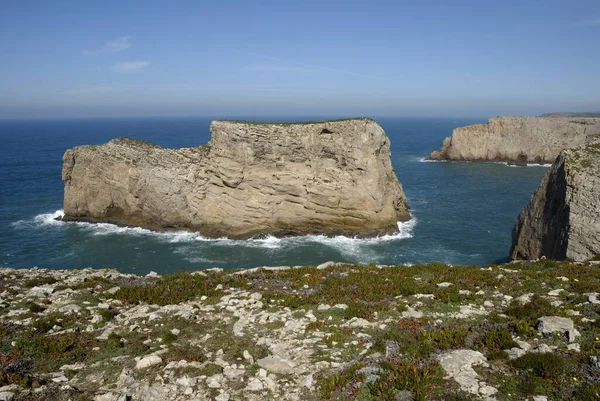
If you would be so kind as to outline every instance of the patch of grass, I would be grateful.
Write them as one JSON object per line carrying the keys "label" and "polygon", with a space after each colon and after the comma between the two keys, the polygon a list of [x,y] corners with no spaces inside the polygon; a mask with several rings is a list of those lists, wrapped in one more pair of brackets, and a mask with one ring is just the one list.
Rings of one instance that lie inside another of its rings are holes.
{"label": "patch of grass", "polygon": [[558,314],[557,308],[551,305],[550,301],[537,295],[534,295],[529,303],[521,305],[516,302],[506,309],[504,313],[518,321],[523,320],[530,326],[534,325],[539,317],[544,316],[550,316]]}
{"label": "patch of grass", "polygon": [[491,351],[497,351],[518,347],[518,344],[514,341],[510,332],[505,328],[496,328],[486,332],[484,336],[482,341],[485,346]]}
{"label": "patch of grass", "polygon": [[97,312],[102,318],[104,322],[108,322],[114,319],[119,313],[117,310],[113,309],[101,309]]}
{"label": "patch of grass", "polygon": [[79,362],[85,360],[92,347],[98,342],[86,333],[75,333],[71,332],[58,335],[31,335],[17,340],[13,352],[20,357],[32,359],[37,367],[46,370],[56,369],[60,366],[64,364]]}
{"label": "patch of grass", "polygon": [[34,302],[29,301],[27,304],[29,311],[33,313],[41,313],[45,311],[46,309],[45,307]]}
{"label": "patch of grass", "polygon": [[58,280],[52,277],[48,276],[39,276],[28,280],[23,283],[23,287],[26,288],[30,288],[37,287],[45,285],[49,285],[54,284],[58,282]]}
{"label": "patch of grass", "polygon": [[177,341],[177,335],[173,334],[171,331],[167,331],[162,334],[160,338],[161,338],[162,342],[168,344],[174,342],[176,339]]}
{"label": "patch of grass", "polygon": [[99,286],[103,288],[108,288],[112,285],[111,281],[103,277],[91,277],[89,278],[84,278],[81,282],[74,284],[69,285],[61,284],[54,288],[58,291],[67,289],[71,289],[77,291],[87,289],[94,289]]}
{"label": "patch of grass", "polygon": [[537,335],[537,331],[526,321],[528,320],[518,320],[513,322],[513,327],[515,331],[518,336],[527,337],[534,337]]}
{"label": "patch of grass", "polygon": [[222,294],[222,290],[215,290],[216,284],[212,278],[199,275],[194,275],[187,273],[175,273],[175,274],[163,276],[152,283],[141,285],[124,285],[112,296],[115,298],[131,304],[143,303],[162,305],[176,304],[190,300],[204,295],[208,297],[220,294]]}
{"label": "patch of grass", "polygon": [[386,348],[386,343],[390,341],[398,344],[400,353],[412,355],[419,357],[427,357],[433,352],[433,348],[431,344],[420,337],[420,333],[422,329],[422,323],[415,321],[406,321],[402,320],[395,324],[391,324],[385,329],[374,334],[372,350],[378,352],[385,352]]}
{"label": "patch of grass", "polygon": [[420,332],[420,340],[438,349],[457,349],[465,346],[465,339],[469,331],[459,327],[444,327],[440,329],[426,330]]}
{"label": "patch of grass", "polygon": [[498,351],[494,351],[490,353],[487,355],[487,359],[491,361],[500,360],[507,360],[509,359],[509,355],[506,351],[502,350]]}
{"label": "patch of grass", "polygon": [[121,336],[113,332],[111,333],[110,333],[107,339],[106,345],[111,348],[123,348],[124,346],[123,340]]}
{"label": "patch of grass", "polygon": [[329,347],[333,347],[334,343],[341,344],[348,338],[348,334],[346,332],[340,331],[335,333],[334,333],[329,336],[325,338],[325,341],[328,346]]}
{"label": "patch of grass", "polygon": [[33,322],[32,327],[35,330],[40,333],[46,333],[59,323],[57,315],[49,315],[41,318]]}
{"label": "patch of grass", "polygon": [[386,363],[382,363],[382,367],[386,372],[374,383],[367,384],[372,395],[382,400],[395,400],[396,393],[401,390],[406,390],[412,392],[414,400],[426,400],[438,390],[443,382],[444,372],[438,362],[429,360],[422,360],[410,358],[403,358]]}
{"label": "patch of grass", "polygon": [[361,364],[355,364],[342,371],[328,376],[322,377],[318,380],[318,385],[320,392],[321,399],[327,400],[351,395],[353,393],[353,389],[346,388],[353,382],[360,379],[357,371],[361,369],[363,365]]}
{"label": "patch of grass", "polygon": [[564,357],[553,353],[528,353],[512,361],[513,366],[519,369],[532,372],[535,376],[546,379],[557,380],[564,374],[567,368],[567,364]]}

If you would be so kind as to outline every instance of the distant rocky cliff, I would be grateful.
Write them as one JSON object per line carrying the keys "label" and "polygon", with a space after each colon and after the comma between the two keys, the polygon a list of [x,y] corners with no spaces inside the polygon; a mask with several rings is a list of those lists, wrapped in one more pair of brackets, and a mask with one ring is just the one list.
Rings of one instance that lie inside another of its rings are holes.
{"label": "distant rocky cliff", "polygon": [[496,161],[504,161],[520,163],[552,163],[562,149],[594,142],[600,139],[600,118],[550,117],[497,117],[489,120],[487,124],[479,124],[457,128],[453,131],[452,136],[445,139],[441,150],[433,152],[430,157],[433,160]]}
{"label": "distant rocky cliff", "polygon": [[543,179],[541,184],[517,219],[513,232],[512,259],[536,259],[543,256],[554,259],[570,258],[576,261],[586,260],[600,254],[600,143],[564,150],[558,157]]}
{"label": "distant rocky cliff", "polygon": [[371,119],[351,119],[325,122],[288,124],[215,121],[209,126],[213,137],[208,144],[196,148],[167,149],[139,140],[119,138],[102,145],[82,146],[67,150],[63,157],[64,205],[64,220],[113,223],[146,227],[154,229],[190,229],[208,237],[246,238],[263,234],[284,235],[311,234],[376,236],[397,231],[397,221],[410,219],[405,197],[390,161],[390,142],[381,126]]}

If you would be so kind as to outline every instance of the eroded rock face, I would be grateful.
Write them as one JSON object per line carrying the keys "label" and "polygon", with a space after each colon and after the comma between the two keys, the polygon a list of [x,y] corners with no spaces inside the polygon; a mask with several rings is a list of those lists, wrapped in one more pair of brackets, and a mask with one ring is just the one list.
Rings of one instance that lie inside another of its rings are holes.
{"label": "eroded rock face", "polygon": [[590,143],[600,139],[600,118],[562,117],[497,117],[489,120],[487,124],[478,124],[457,128],[453,131],[452,136],[445,139],[441,150],[432,152],[430,156],[432,160],[492,161],[504,161],[518,163],[552,163],[563,149]]}
{"label": "eroded rock face", "polygon": [[590,145],[564,150],[558,157],[544,177],[539,187],[519,216],[513,230],[513,242],[511,252],[511,259],[536,259],[543,256],[559,260],[570,258],[576,261],[586,260],[600,254],[600,142]]}
{"label": "eroded rock face", "polygon": [[67,150],[63,158],[64,204],[64,220],[113,223],[159,229],[190,229],[208,237],[246,238],[262,234],[284,235],[311,234],[374,236],[398,231],[397,221],[410,219],[405,197],[390,161],[390,142],[381,126],[368,118],[324,122],[288,124],[215,121],[210,126],[212,138],[208,144],[195,148],[167,149],[139,140],[119,138],[102,145],[82,146]]}

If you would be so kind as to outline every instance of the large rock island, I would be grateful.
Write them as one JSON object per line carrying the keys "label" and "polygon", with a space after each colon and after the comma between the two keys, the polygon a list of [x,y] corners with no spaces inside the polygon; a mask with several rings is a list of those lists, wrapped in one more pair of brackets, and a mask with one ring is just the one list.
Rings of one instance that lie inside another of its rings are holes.
{"label": "large rock island", "polygon": [[457,128],[453,131],[452,136],[445,139],[441,150],[432,152],[430,156],[432,160],[486,161],[499,161],[521,163],[552,163],[562,149],[590,143],[600,139],[600,118],[558,117],[497,117],[489,120],[487,124],[478,124]]}
{"label": "large rock island", "polygon": [[564,150],[558,157],[543,179],[540,185],[516,221],[513,232],[512,259],[536,259],[543,256],[560,260],[568,258],[578,261],[586,260],[600,254],[600,142],[590,145]]}
{"label": "large rock island", "polygon": [[213,121],[210,127],[212,138],[208,144],[194,148],[168,149],[139,140],[119,138],[102,145],[80,146],[67,150],[63,157],[64,205],[64,221],[104,222],[144,227],[158,230],[183,229],[195,231],[206,237],[247,238],[263,234],[282,235],[315,234],[373,236],[393,233],[398,230],[397,221],[410,219],[405,196],[390,161],[390,142],[381,126],[371,119],[356,119],[303,123],[266,123],[223,121]]}

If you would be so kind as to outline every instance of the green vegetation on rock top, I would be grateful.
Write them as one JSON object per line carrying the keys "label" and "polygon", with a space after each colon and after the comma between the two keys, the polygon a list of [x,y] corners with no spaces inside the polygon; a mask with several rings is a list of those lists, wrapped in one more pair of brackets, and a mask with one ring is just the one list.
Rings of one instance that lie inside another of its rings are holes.
{"label": "green vegetation on rock top", "polygon": [[283,122],[271,121],[273,122],[265,121],[241,120],[216,120],[213,122],[223,122],[243,124],[256,125],[307,125],[328,123],[348,121],[359,120],[376,121],[372,119],[367,117],[358,117],[354,118],[346,118],[327,120],[295,121],[297,122]]}

